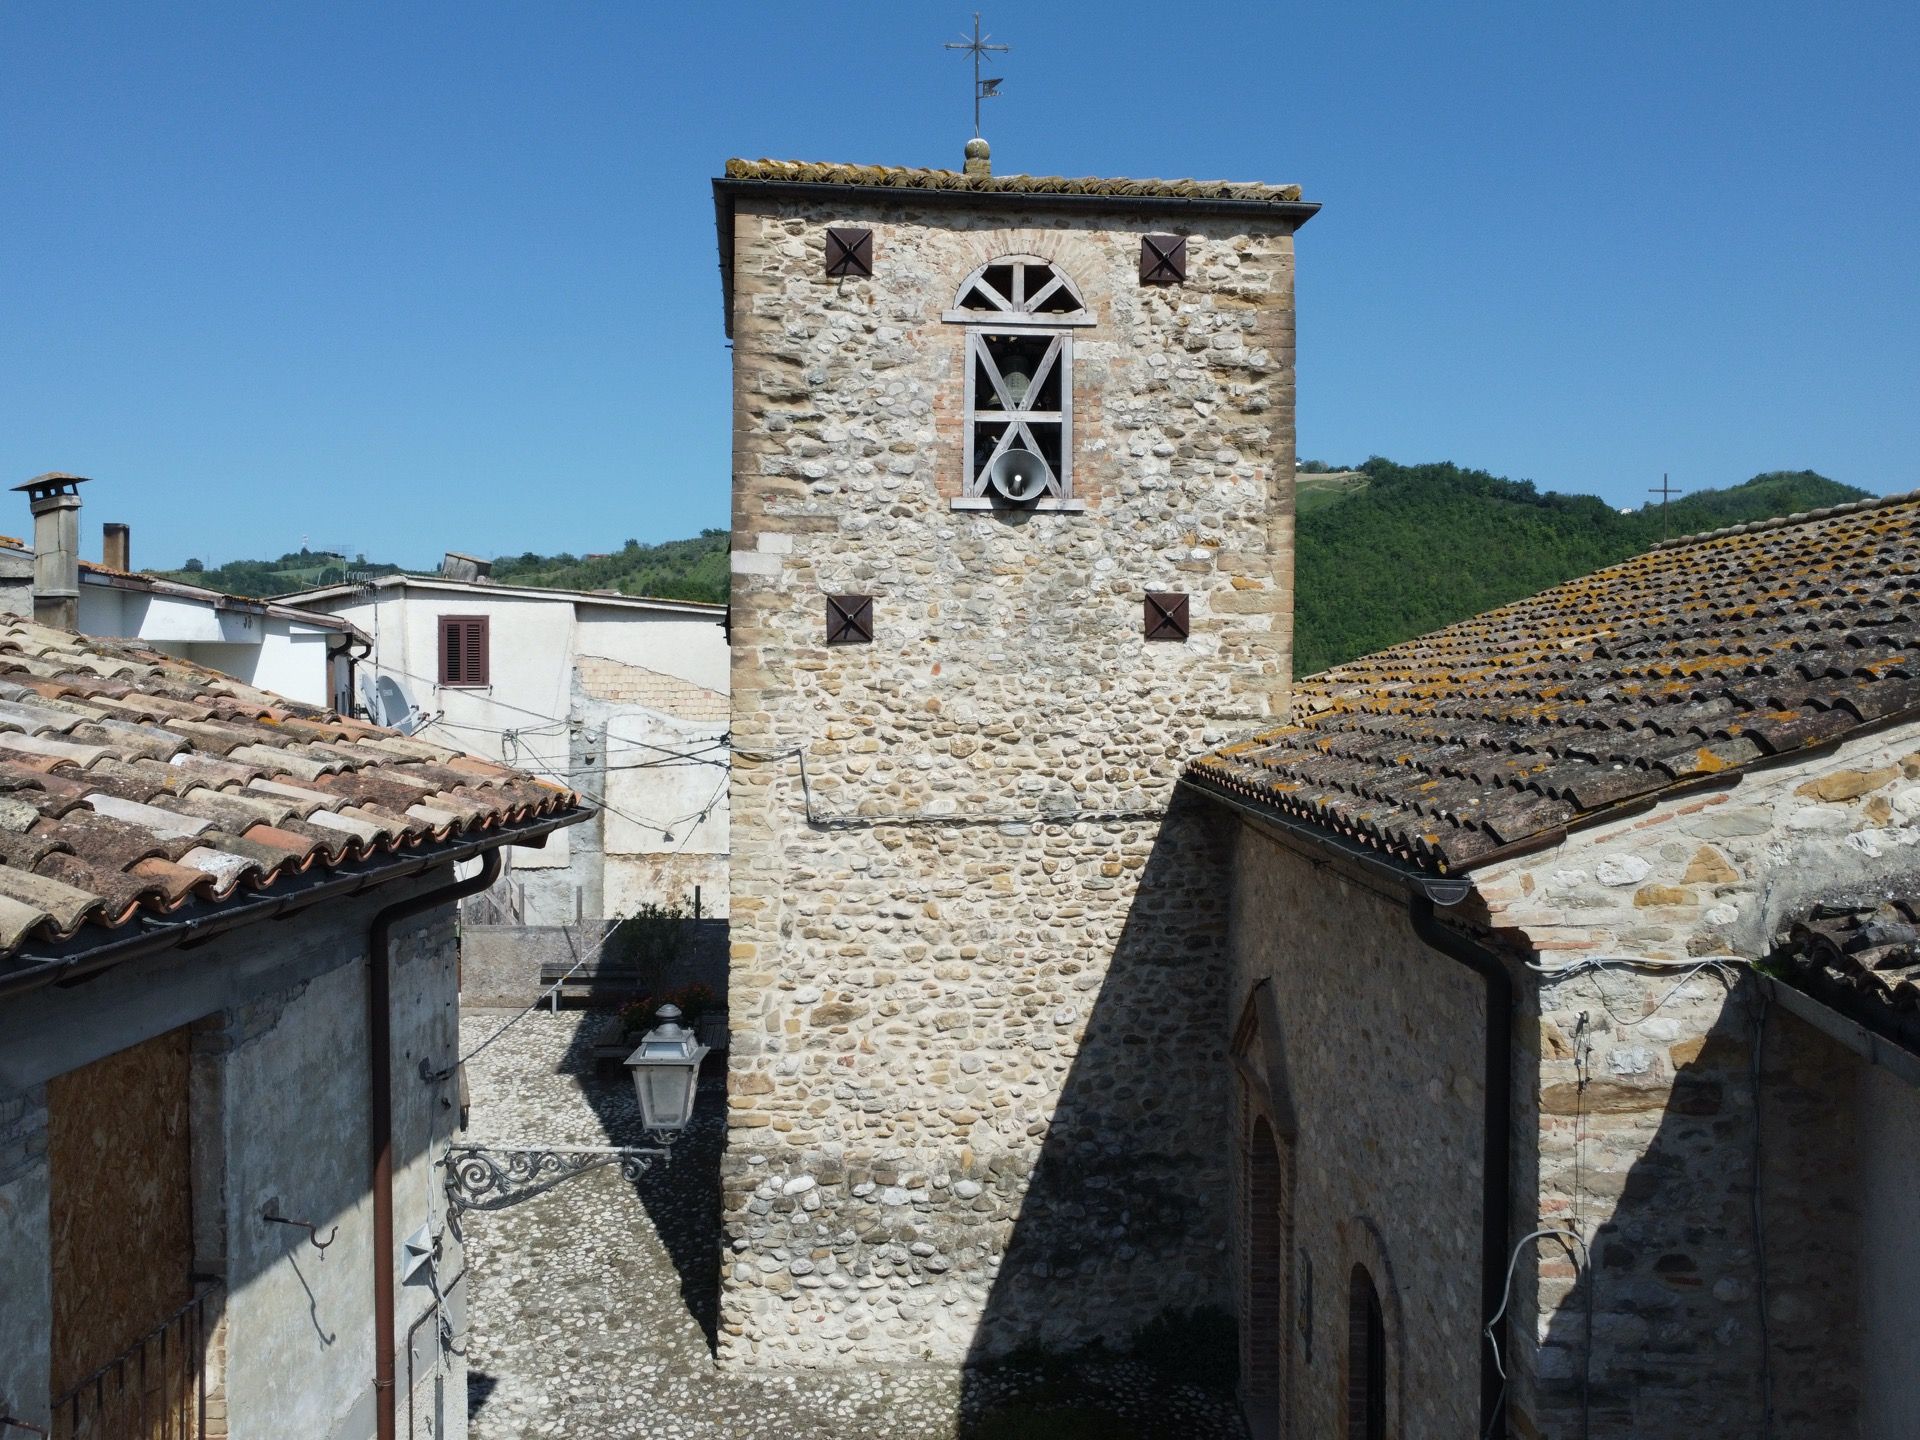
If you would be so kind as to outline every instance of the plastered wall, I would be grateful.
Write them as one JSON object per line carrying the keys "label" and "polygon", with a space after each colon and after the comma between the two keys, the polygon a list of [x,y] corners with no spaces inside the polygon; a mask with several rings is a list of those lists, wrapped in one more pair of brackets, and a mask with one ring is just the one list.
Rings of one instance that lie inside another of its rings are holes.
{"label": "plastered wall", "polygon": [[[189,955],[164,955],[121,967],[77,988],[34,991],[0,1008],[0,1291],[0,1399],[31,1421],[46,1424],[52,1288],[45,1135],[46,1079],[185,1024],[192,1026],[192,1213],[196,1271],[225,1279],[215,1305],[213,1418],[238,1440],[296,1435],[354,1440],[374,1433],[365,969],[367,927],[376,908],[403,897],[400,886],[365,900],[219,938]],[[419,1061],[448,1064],[457,1039],[456,938],[449,909],[401,926],[396,933],[392,989],[396,1238],[426,1223],[443,1238],[441,1289],[453,1291],[461,1266],[458,1243],[447,1231],[434,1155],[453,1131],[447,1088],[422,1081]],[[415,1360],[416,1395],[407,1398],[406,1334],[433,1303],[425,1284],[398,1287],[402,1425],[413,1402],[416,1435],[464,1436],[464,1405],[441,1406],[432,1428],[433,1348]],[[279,1212],[339,1233],[322,1258],[302,1231],[261,1219],[270,1200]],[[461,1361],[451,1353],[440,1359],[442,1387],[463,1394]]]}

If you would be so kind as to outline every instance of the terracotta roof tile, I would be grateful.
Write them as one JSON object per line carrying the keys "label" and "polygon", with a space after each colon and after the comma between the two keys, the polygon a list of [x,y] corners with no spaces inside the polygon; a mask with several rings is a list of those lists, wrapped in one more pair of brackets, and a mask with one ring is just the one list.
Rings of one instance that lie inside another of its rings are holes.
{"label": "terracotta roof tile", "polygon": [[1201,757],[1186,768],[1188,780],[1363,842],[1422,868],[1452,870],[1671,788],[1841,737],[1864,724],[1920,712],[1920,491],[1692,537],[1304,680],[1296,687],[1294,721]]}
{"label": "terracotta roof tile", "polygon": [[1298,203],[1302,197],[1300,186],[1214,180],[1172,179],[1135,179],[1020,175],[977,175],[945,169],[862,165],[733,158],[725,164],[726,179],[860,186],[905,190],[967,191],[994,194],[1058,194],[1189,199],[1224,199]]}
{"label": "terracotta roof tile", "polygon": [[1832,896],[1810,907],[1790,923],[1780,954],[1788,980],[1862,1022],[1892,1033],[1910,1047],[1920,1044],[1920,887],[1909,877],[1892,882],[1874,893]]}
{"label": "terracotta roof tile", "polygon": [[0,968],[22,947],[66,941],[89,929],[106,933],[141,916],[269,888],[290,874],[489,835],[578,810],[576,797],[559,787],[488,761],[308,707],[128,642],[76,636],[13,618],[0,618]]}

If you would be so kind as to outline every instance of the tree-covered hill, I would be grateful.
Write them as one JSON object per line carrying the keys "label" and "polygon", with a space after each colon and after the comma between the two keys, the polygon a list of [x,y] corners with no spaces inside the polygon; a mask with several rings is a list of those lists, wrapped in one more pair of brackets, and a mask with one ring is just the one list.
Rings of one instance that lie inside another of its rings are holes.
{"label": "tree-covered hill", "polygon": [[[611,589],[624,594],[724,603],[728,589],[727,531],[711,528],[692,538],[645,546],[630,538],[620,550],[600,554],[543,556],[531,552],[495,559],[493,573],[496,583],[578,589]],[[180,570],[146,572],[234,594],[270,597],[353,578],[401,573],[433,573],[438,566],[419,568],[302,549],[273,560],[238,560],[211,569],[192,559]]]}
{"label": "tree-covered hill", "polygon": [[[1735,487],[1695,492],[1670,502],[1664,518],[1657,504],[1623,514],[1594,496],[1559,494],[1449,463],[1403,466],[1377,457],[1351,470],[1311,461],[1301,466],[1296,547],[1296,674],[1307,674],[1531,593],[1642,551],[1663,538],[1862,498],[1867,493],[1808,471],[1767,473]],[[728,532],[712,528],[693,538],[648,545],[631,540],[610,553],[502,556],[494,561],[493,579],[503,585],[537,585],[724,603],[729,592]],[[267,597],[363,574],[395,573],[401,566],[302,550],[273,561],[236,561],[219,567],[155,573],[236,593]]]}
{"label": "tree-covered hill", "polygon": [[529,552],[516,557],[500,557],[494,561],[493,578],[497,583],[581,589],[616,589],[625,594],[720,603],[727,601],[729,584],[728,531],[710,528],[693,538],[645,546],[629,538],[620,550],[604,554],[541,556]]}
{"label": "tree-covered hill", "polygon": [[146,573],[231,594],[253,597],[269,597],[316,586],[340,583],[348,573],[380,575],[397,573],[402,567],[387,563],[368,562],[364,556],[349,558],[334,552],[303,550],[285,553],[276,560],[235,560],[211,569],[198,559],[190,559],[179,571],[150,570]]}
{"label": "tree-covered hill", "polygon": [[1358,468],[1365,483],[1347,483],[1336,497],[1302,507],[1297,522],[1295,672],[1305,675],[1519,598],[1645,550],[1663,538],[1863,498],[1868,493],[1808,471],[1768,473],[1727,489],[1699,491],[1671,501],[1663,517],[1657,504],[1623,514],[1595,497],[1538,491],[1534,485],[1444,463],[1408,467],[1375,457]]}

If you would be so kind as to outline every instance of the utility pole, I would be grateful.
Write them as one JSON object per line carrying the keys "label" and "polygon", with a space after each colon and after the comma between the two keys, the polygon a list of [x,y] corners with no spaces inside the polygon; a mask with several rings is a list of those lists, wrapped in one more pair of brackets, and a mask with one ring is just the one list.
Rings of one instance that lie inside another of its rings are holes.
{"label": "utility pole", "polygon": [[1667,501],[1673,497],[1682,493],[1669,485],[1667,473],[1663,472],[1661,487],[1649,487],[1648,494],[1661,496],[1662,541],[1663,545],[1669,537],[1668,530]]}

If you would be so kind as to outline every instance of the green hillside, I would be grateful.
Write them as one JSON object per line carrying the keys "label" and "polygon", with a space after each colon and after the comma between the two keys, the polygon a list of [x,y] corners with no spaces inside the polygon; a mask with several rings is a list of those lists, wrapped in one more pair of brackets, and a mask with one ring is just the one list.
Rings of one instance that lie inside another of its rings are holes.
{"label": "green hillside", "polygon": [[[1695,492],[1671,502],[1664,520],[1657,505],[1622,514],[1594,496],[1560,494],[1448,463],[1406,467],[1377,457],[1352,470],[1311,461],[1301,465],[1297,527],[1296,673],[1307,674],[1520,597],[1642,551],[1662,538],[1862,498],[1868,493],[1809,472],[1772,472],[1726,489]],[[729,592],[728,532],[711,528],[692,538],[644,546],[632,540],[608,554],[502,556],[494,561],[494,579],[500,584],[550,586],[723,603]],[[269,597],[354,575],[395,573],[400,566],[303,550],[269,561],[235,561],[217,568],[155,573],[236,593]]]}
{"label": "green hillside", "polygon": [[394,564],[368,562],[364,556],[348,558],[333,552],[303,550],[285,553],[276,560],[237,560],[210,569],[200,560],[190,560],[179,570],[149,570],[145,573],[230,594],[261,598],[270,597],[316,586],[340,583],[349,572],[382,575],[396,573],[402,568]]}
{"label": "green hillside", "polygon": [[[543,556],[529,552],[495,559],[493,576],[497,583],[579,589],[611,589],[624,594],[724,603],[727,597],[729,572],[727,531],[710,528],[697,537],[647,546],[629,539],[620,550],[604,554]],[[273,560],[239,560],[211,569],[194,560],[181,569],[148,573],[233,594],[268,597],[365,576],[428,570],[304,549]]]}
{"label": "green hillside", "polygon": [[1863,498],[1868,493],[1807,471],[1768,473],[1727,489],[1696,492],[1670,502],[1664,520],[1657,505],[1622,514],[1595,497],[1538,491],[1534,485],[1444,463],[1408,467],[1375,457],[1359,468],[1365,485],[1347,484],[1338,496],[1303,506],[1297,520],[1295,672],[1303,675],[1434,629],[1638,553],[1668,534],[1677,535]]}
{"label": "green hillside", "polygon": [[727,601],[729,585],[728,531],[710,528],[694,538],[644,546],[629,538],[622,549],[607,554],[576,557],[569,554],[542,556],[529,552],[517,557],[500,557],[494,561],[493,577],[498,583],[581,589],[616,589],[625,594],[720,603]]}

